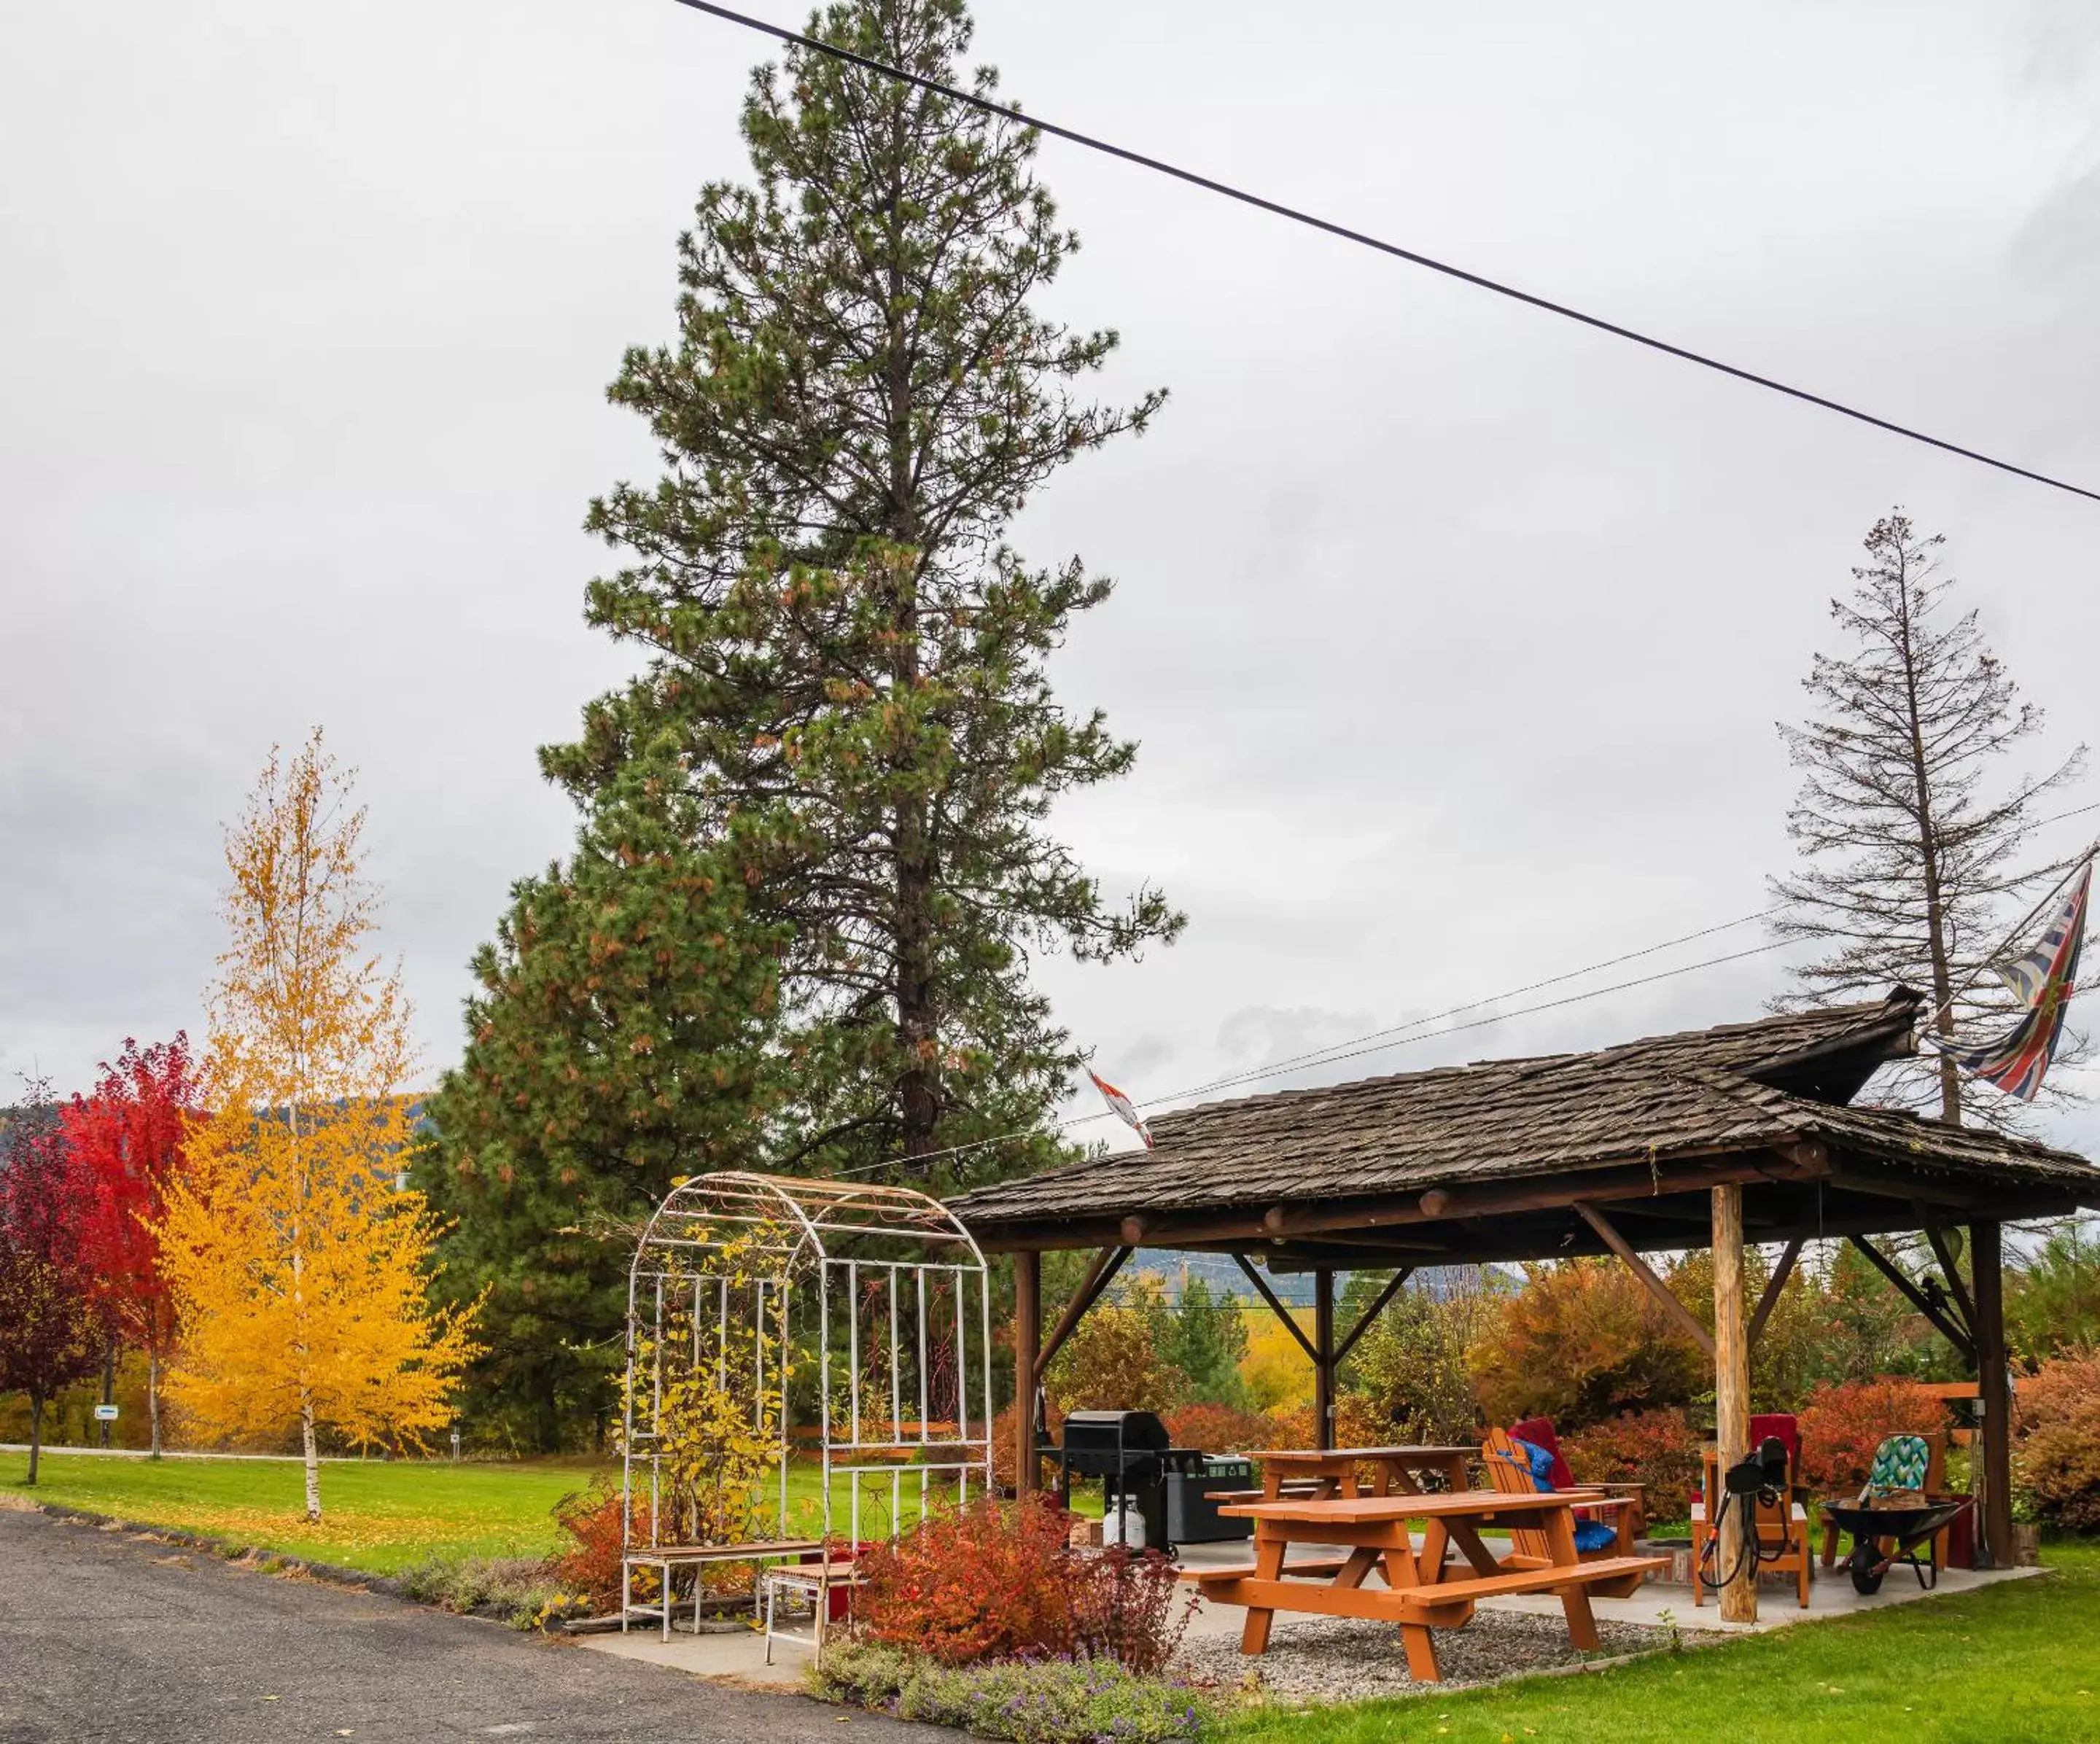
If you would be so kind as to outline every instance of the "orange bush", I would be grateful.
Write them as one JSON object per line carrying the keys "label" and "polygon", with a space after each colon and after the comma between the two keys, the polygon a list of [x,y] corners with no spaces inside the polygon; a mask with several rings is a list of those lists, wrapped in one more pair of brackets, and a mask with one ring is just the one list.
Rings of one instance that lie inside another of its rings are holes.
{"label": "orange bush", "polygon": [[1856,1493],[1866,1482],[1877,1449],[1887,1436],[1905,1434],[1928,1434],[1948,1428],[1946,1406],[1919,1383],[1889,1376],[1877,1380],[1817,1388],[1799,1415],[1802,1477],[1819,1496],[1831,1497]]}
{"label": "orange bush", "polygon": [[[991,1464],[994,1485],[1003,1494],[1012,1495],[1017,1488],[1017,1437],[1019,1418],[1017,1406],[1009,1405],[995,1416],[991,1433]],[[1039,1480],[1048,1483],[1056,1469],[1052,1456],[1061,1440],[1063,1413],[1053,1403],[1047,1407],[1048,1434],[1040,1438],[1040,1447],[1046,1457]]]}
{"label": "orange bush", "polygon": [[1180,1406],[1162,1415],[1173,1446],[1217,1453],[1241,1452],[1278,1445],[1279,1427],[1271,1416],[1220,1404],[1199,1403]]}
{"label": "orange bush", "polygon": [[1507,1423],[1533,1415],[1546,1416],[1564,1431],[1626,1411],[1683,1406],[1708,1383],[1708,1369],[1701,1352],[1628,1269],[1615,1259],[1585,1257],[1528,1266],[1524,1288],[1493,1301],[1468,1355],[1469,1366],[1488,1421]]}
{"label": "orange bush", "polygon": [[557,1523],[571,1535],[571,1547],[553,1560],[553,1574],[563,1586],[588,1597],[595,1613],[604,1614],[616,1609],[620,1601],[624,1533],[622,1495],[600,1484],[565,1497],[552,1510]]}
{"label": "orange bush", "polygon": [[2078,1531],[2100,1527],[2100,1353],[2087,1349],[2045,1361],[2021,1387],[2018,1402],[2023,1433],[2014,1459],[2015,1478],[2041,1519]]}

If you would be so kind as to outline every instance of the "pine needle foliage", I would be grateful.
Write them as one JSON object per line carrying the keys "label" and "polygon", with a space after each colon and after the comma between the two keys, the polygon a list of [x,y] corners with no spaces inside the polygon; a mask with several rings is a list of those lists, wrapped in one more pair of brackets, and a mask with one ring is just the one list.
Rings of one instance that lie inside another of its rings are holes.
{"label": "pine needle foliage", "polygon": [[[1921,535],[1899,509],[1872,526],[1851,596],[1831,601],[1831,614],[1849,645],[1845,654],[1817,654],[1805,685],[1813,707],[1806,721],[1778,728],[1804,782],[1787,819],[1799,865],[1771,887],[1788,909],[1774,924],[1781,936],[1818,945],[1824,953],[1792,971],[1800,990],[1776,1003],[1786,1010],[1877,996],[1899,982],[1930,993],[1929,1027],[1939,1036],[1979,1039],[2002,1032],[2012,1020],[2005,989],[1985,972],[1995,949],[2065,865],[2027,852],[2040,799],[2083,774],[2083,746],[2045,774],[1996,780],[2001,759],[2040,731],[2045,720],[1987,644],[1974,608],[1958,612],[1939,556],[1943,535]],[[2021,1106],[1993,1091],[1968,1086],[1949,1060],[1929,1055],[1886,1068],[1877,1097],[1891,1106],[1931,1108],[1944,1120],[2017,1127]]]}
{"label": "pine needle foliage", "polygon": [[[753,178],[704,188],[692,231],[680,239],[677,337],[668,346],[629,350],[610,397],[646,419],[663,457],[655,484],[621,484],[592,506],[588,524],[629,561],[589,590],[589,621],[649,653],[640,676],[588,707],[580,740],[543,751],[543,767],[589,812],[638,760],[668,756],[699,844],[731,854],[764,920],[782,923],[780,1049],[792,1090],[764,1133],[764,1160],[809,1173],[912,1159],[1043,1123],[1079,1055],[1028,978],[1030,953],[1052,949],[1106,960],[1175,936],[1182,918],[1150,887],[1117,907],[1045,825],[1057,797],[1126,773],[1135,746],[1055,700],[1045,668],[1074,616],[1106,601],[1110,584],[1074,562],[1032,569],[1003,541],[1005,524],[1066,460],[1146,426],[1164,396],[1105,407],[1079,396],[1117,342],[1111,332],[1072,333],[1035,306],[1079,244],[1033,173],[1037,136],[1017,122],[796,48],[755,74],[742,117]],[[867,55],[991,96],[996,75],[962,71],[973,29],[960,0],[854,0],[821,11],[810,31]],[[1004,1171],[1055,1155],[1048,1138],[977,1160]]]}

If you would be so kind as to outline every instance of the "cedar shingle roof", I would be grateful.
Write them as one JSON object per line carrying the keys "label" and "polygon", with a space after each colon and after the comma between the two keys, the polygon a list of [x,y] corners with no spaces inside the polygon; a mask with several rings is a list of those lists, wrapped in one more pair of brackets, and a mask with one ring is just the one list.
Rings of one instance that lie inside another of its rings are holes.
{"label": "cedar shingle roof", "polygon": [[1920,1169],[2080,1193],[2100,1193],[2100,1169],[2076,1154],[1979,1130],[1953,1128],[1894,1111],[1846,1107],[1877,1064],[1912,1052],[1912,1029],[1922,996],[1899,987],[1886,1000],[1648,1038],[1595,1052],[1485,1062],[1209,1103],[1151,1120],[1156,1148],[1083,1161],[961,1195],[951,1204],[973,1229],[1048,1219],[1325,1200],[1564,1174],[1608,1165],[1754,1150],[1781,1143],[1821,1140],[1862,1156]]}

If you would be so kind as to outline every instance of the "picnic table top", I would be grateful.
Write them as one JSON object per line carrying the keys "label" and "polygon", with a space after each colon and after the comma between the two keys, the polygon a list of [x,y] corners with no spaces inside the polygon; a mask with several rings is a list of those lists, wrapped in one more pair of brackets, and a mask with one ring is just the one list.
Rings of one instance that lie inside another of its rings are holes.
{"label": "picnic table top", "polygon": [[1387,1460],[1397,1462],[1412,1459],[1479,1457],[1479,1446],[1402,1445],[1371,1447],[1357,1447],[1323,1450],[1289,1449],[1253,1451],[1241,1456],[1250,1460],[1276,1463],[1320,1464]]}
{"label": "picnic table top", "polygon": [[1307,1524],[1369,1523],[1442,1517],[1483,1517],[1498,1514],[1529,1514],[1588,1505],[1593,1499],[1573,1492],[1502,1493],[1492,1491],[1469,1491],[1421,1495],[1318,1499],[1281,1498],[1221,1506],[1220,1515]]}

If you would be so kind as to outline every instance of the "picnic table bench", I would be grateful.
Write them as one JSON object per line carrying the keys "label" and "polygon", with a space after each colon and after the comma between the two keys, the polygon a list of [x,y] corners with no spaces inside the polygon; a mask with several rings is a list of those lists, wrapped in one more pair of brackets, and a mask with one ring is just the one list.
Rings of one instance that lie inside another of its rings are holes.
{"label": "picnic table bench", "polygon": [[[673,1610],[672,1570],[678,1567],[700,1567],[709,1564],[771,1561],[821,1552],[824,1547],[822,1539],[796,1539],[713,1545],[636,1546],[622,1553],[621,1633],[627,1632],[630,1617],[660,1618],[662,1640],[668,1641]],[[659,1570],[660,1580],[660,1602],[655,1605],[633,1603],[632,1596],[632,1575],[636,1567]],[[693,1601],[695,1623],[699,1626],[704,1598],[703,1583],[695,1579]]]}
{"label": "picnic table bench", "polygon": [[[1564,1493],[1507,1494],[1461,1491],[1441,1495],[1270,1499],[1224,1507],[1222,1513],[1254,1519],[1255,1557],[1252,1565],[1183,1571],[1209,1600],[1247,1608],[1241,1651],[1254,1656],[1265,1651],[1277,1610],[1390,1621],[1399,1625],[1411,1676],[1427,1683],[1440,1678],[1432,1631],[1464,1626],[1480,1599],[1516,1593],[1551,1592],[1561,1599],[1572,1644],[1589,1651],[1600,1645],[1589,1601],[1591,1589],[1638,1579],[1666,1567],[1667,1558],[1626,1556],[1582,1561],[1576,1549],[1571,1509],[1590,1499]],[[1542,1556],[1498,1561],[1481,1539],[1480,1528],[1490,1525],[1535,1535]],[[1292,1544],[1322,1547],[1324,1552],[1296,1562],[1287,1557]],[[1472,1572],[1454,1576],[1446,1559],[1454,1546]],[[1418,1552],[1408,1523],[1426,1522]],[[1374,1569],[1383,1573],[1383,1589],[1365,1586]]]}

